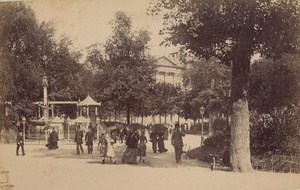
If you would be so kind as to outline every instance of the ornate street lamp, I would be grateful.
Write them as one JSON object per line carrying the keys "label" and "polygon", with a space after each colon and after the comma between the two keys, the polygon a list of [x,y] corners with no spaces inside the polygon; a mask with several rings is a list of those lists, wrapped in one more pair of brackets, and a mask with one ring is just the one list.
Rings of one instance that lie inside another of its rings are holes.
{"label": "ornate street lamp", "polygon": [[226,100],[226,117],[227,131],[229,128],[229,108],[230,92],[230,88],[231,88],[229,83],[226,83],[226,85],[224,87],[225,96]]}
{"label": "ornate street lamp", "polygon": [[42,78],[43,90],[43,94],[44,98],[43,96],[44,111],[44,118],[47,119],[48,119],[48,113],[47,115],[48,109],[47,94],[48,80],[46,75],[45,72]]}
{"label": "ornate street lamp", "polygon": [[23,131],[23,141],[25,145],[25,131],[26,119],[23,115],[22,117]]}
{"label": "ornate street lamp", "polygon": [[[42,78],[43,92],[43,101],[44,107],[43,105],[44,111],[43,109],[44,113],[43,114],[45,122],[45,125],[48,126],[48,105],[47,94],[48,80],[46,75],[45,72]],[[47,129],[45,132],[45,139],[47,143]]]}
{"label": "ornate street lamp", "polygon": [[200,146],[202,146],[204,139],[204,135],[203,137],[204,131],[203,132],[204,118],[204,113],[205,109],[202,105],[200,108],[201,122],[201,141]]}
{"label": "ornate street lamp", "polygon": [[204,113],[205,109],[202,105],[200,108],[200,114],[202,122],[201,123],[201,133],[203,136],[204,132],[203,130],[204,120]]}
{"label": "ornate street lamp", "polygon": [[67,120],[68,132],[68,140],[70,143],[70,131],[69,126],[70,128],[71,120],[69,116],[68,116]]}

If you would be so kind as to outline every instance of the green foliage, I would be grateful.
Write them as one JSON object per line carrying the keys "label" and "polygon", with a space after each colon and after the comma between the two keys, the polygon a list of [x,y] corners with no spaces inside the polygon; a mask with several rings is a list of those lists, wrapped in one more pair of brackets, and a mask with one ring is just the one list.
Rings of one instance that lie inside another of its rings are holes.
{"label": "green foliage", "polygon": [[200,117],[200,113],[199,108],[203,105],[206,109],[206,116],[215,112],[224,111],[225,104],[226,104],[225,100],[223,87],[225,82],[230,81],[230,67],[224,65],[220,65],[220,61],[214,58],[210,58],[212,59],[206,60],[192,61],[183,75],[184,82],[184,86],[189,88],[186,94],[183,106],[184,114],[185,118],[190,118],[195,120]]}
{"label": "green foliage", "polygon": [[151,89],[155,82],[153,78],[155,72],[155,68],[151,57],[147,55],[147,45],[150,39],[148,32],[144,30],[132,31],[131,18],[123,12],[117,12],[114,19],[111,22],[113,30],[113,34],[106,42],[103,48],[105,53],[102,53],[101,47],[94,45],[89,48],[87,62],[93,68],[97,68],[91,90],[98,93],[98,97],[103,102],[106,110],[111,111],[127,112],[128,123],[131,112],[136,112],[142,115],[147,110],[149,99]]}
{"label": "green foliage", "polygon": [[278,150],[282,153],[290,155],[295,154],[300,154],[300,116],[298,115],[292,114],[288,111],[283,111],[281,112],[274,112],[270,114],[260,114],[254,111],[251,116],[251,148],[252,154],[256,155],[259,154],[263,154],[269,151],[274,152],[278,151]]}
{"label": "green foliage", "polygon": [[176,102],[178,101],[177,97],[179,96],[180,91],[180,87],[176,87],[171,84],[167,83],[157,83],[154,87],[153,93],[151,99],[152,97],[152,108],[153,114],[157,114],[161,115],[164,114],[164,115],[168,114],[177,113],[176,106]]}
{"label": "green foliage", "polygon": [[10,100],[13,104],[13,114],[19,115],[23,114],[27,117],[34,116],[33,110],[37,108],[33,108],[31,102],[42,99],[42,77],[44,73],[47,75],[49,85],[48,90],[50,99],[55,100],[70,100],[78,96],[79,89],[78,82],[78,77],[77,73],[81,67],[79,66],[78,61],[80,54],[77,52],[71,52],[70,47],[72,45],[71,41],[66,38],[62,38],[57,42],[54,38],[55,31],[53,24],[43,22],[39,24],[36,19],[33,10],[27,6],[22,2],[5,2],[0,4],[0,82],[0,92],[1,102]]}
{"label": "green foliage", "polygon": [[269,113],[275,110],[279,110],[285,108],[290,108],[296,107],[300,105],[300,75],[299,77],[300,70],[299,59],[300,59],[299,55],[295,55],[285,54],[281,59],[274,61],[267,59],[260,60],[256,62],[251,66],[250,83],[249,93],[250,101],[250,108],[257,111],[261,113]]}
{"label": "green foliage", "polygon": [[215,131],[222,131],[226,129],[227,125],[226,120],[222,118],[216,118],[213,122],[212,127],[214,132]]}
{"label": "green foliage", "polygon": [[[185,49],[190,51],[199,57],[209,58],[213,56],[217,57],[224,63],[229,63],[235,55],[235,46],[241,47],[245,45],[249,47],[248,52],[245,56],[250,56],[253,52],[258,52],[269,57],[276,58],[280,56],[284,53],[299,53],[300,27],[299,3],[297,0],[285,1],[276,1],[268,0],[260,1],[248,0],[244,1],[234,0],[229,1],[219,0],[209,1],[211,0],[193,0],[189,1],[181,0],[169,0],[171,1],[157,0],[150,7],[150,13],[157,13],[164,10],[164,27],[160,33],[168,35],[165,41],[165,44],[181,45]],[[241,46],[241,42],[246,44]]]}

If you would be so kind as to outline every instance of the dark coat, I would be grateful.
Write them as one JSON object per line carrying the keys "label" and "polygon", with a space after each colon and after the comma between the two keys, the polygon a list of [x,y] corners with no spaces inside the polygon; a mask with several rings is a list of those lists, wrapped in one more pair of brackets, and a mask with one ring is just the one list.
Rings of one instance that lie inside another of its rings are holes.
{"label": "dark coat", "polygon": [[139,135],[136,133],[129,133],[127,137],[126,144],[128,147],[129,148],[138,148]]}
{"label": "dark coat", "polygon": [[183,147],[183,142],[182,137],[185,136],[185,133],[181,131],[177,130],[175,130],[172,135],[171,140],[172,145],[175,147]]}
{"label": "dark coat", "polygon": [[78,130],[76,133],[75,138],[75,142],[78,144],[82,144],[83,143],[83,139],[84,135],[82,130]]}
{"label": "dark coat", "polygon": [[23,136],[22,136],[19,134],[17,135],[16,144],[20,145],[24,145]]}
{"label": "dark coat", "polygon": [[52,131],[49,137],[49,143],[57,143],[59,139],[58,136],[57,132],[56,131]]}
{"label": "dark coat", "polygon": [[86,145],[93,145],[94,136],[93,132],[88,131],[85,135],[85,139]]}

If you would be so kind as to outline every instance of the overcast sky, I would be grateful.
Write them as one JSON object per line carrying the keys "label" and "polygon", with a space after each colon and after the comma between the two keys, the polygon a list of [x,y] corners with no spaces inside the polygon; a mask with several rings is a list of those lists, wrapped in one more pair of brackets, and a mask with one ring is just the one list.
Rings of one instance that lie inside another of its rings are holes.
{"label": "overcast sky", "polygon": [[163,46],[159,46],[160,42],[165,38],[157,33],[162,27],[162,16],[150,16],[146,14],[146,10],[149,6],[150,0],[87,0],[89,1],[81,0],[66,0],[62,1],[58,0],[36,0],[30,2],[30,5],[34,10],[39,21],[53,21],[55,25],[57,36],[61,36],[63,34],[70,37],[74,44],[79,50],[82,50],[93,43],[99,42],[104,43],[108,37],[112,34],[111,27],[108,22],[113,18],[115,11],[123,11],[132,18],[134,30],[143,28],[148,30],[151,34],[151,41],[150,46],[152,55],[157,57],[165,55],[175,51],[175,48],[167,48]]}

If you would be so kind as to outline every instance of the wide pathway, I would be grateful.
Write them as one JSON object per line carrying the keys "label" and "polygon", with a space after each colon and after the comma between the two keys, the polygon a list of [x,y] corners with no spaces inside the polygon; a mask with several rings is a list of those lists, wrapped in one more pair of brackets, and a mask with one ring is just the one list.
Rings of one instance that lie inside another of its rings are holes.
{"label": "wide pathway", "polygon": [[[169,140],[166,143],[167,153],[152,153],[150,143],[148,143],[147,155],[145,164],[128,165],[120,163],[121,157],[125,147],[123,144],[116,143],[117,164],[115,165],[108,163],[102,166],[96,148],[94,144],[94,153],[91,155],[85,154],[76,156],[75,145],[61,144],[59,149],[50,151],[43,145],[26,145],[26,156],[15,156],[15,145],[0,145],[0,165],[9,171],[10,182],[14,185],[14,190],[94,190],[98,189],[115,190],[154,190],[167,190],[184,189],[188,190],[199,189],[212,189],[249,190],[256,189],[267,190],[300,189],[300,174],[289,174],[262,172],[243,173],[243,174],[219,170],[215,171],[210,171],[208,164],[195,160],[183,158],[183,162],[180,165],[175,162],[173,149]],[[194,136],[188,135],[184,138],[184,142],[193,148],[198,146],[200,141],[199,136]],[[86,146],[84,146],[85,151],[86,153]]]}

